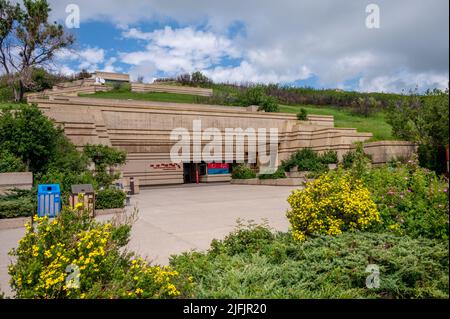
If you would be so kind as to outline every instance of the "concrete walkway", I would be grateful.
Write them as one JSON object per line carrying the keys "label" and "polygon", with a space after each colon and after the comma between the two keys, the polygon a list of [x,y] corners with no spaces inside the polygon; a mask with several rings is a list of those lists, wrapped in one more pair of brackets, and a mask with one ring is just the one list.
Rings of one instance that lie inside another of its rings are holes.
{"label": "concrete walkway", "polygon": [[[279,230],[288,230],[288,222],[285,215],[288,206],[286,199],[290,193],[295,187],[254,186],[222,184],[216,185],[190,185],[174,187],[164,187],[142,190],[140,194],[133,197],[132,205],[137,207],[139,211],[137,220],[133,226],[132,235],[128,248],[158,264],[167,264],[169,259],[170,255],[192,250],[204,250],[208,248],[212,239],[221,239],[235,228],[237,219],[252,220],[260,224],[265,219],[272,228]],[[7,267],[10,262],[7,252],[16,245],[24,232],[24,228],[0,230],[0,289],[10,295],[8,280]],[[103,220],[110,219],[111,215],[97,217]]]}

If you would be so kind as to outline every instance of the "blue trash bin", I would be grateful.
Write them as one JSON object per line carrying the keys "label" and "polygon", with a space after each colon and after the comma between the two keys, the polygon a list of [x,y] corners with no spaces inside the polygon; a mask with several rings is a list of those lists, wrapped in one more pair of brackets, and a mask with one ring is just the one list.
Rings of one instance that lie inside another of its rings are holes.
{"label": "blue trash bin", "polygon": [[56,184],[44,184],[42,185],[38,185],[38,216],[41,217],[47,216],[51,218],[55,217],[59,214],[61,207],[61,202],[60,198],[61,196],[60,189],[60,185]]}

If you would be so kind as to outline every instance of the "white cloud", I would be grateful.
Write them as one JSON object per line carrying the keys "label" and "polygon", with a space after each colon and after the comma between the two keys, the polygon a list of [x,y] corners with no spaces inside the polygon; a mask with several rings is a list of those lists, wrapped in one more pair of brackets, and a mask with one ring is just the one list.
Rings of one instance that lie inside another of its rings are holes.
{"label": "white cloud", "polygon": [[[232,81],[251,80],[266,82],[275,81],[290,81],[314,74],[321,85],[329,87],[344,87],[346,82],[360,79],[359,88],[366,90],[395,90],[408,89],[417,84],[422,88],[448,83],[449,65],[448,57],[449,51],[449,2],[441,0],[377,0],[381,10],[381,28],[368,30],[365,26],[367,1],[303,0],[245,0],[212,1],[208,0],[172,0],[168,1],[148,0],[133,0],[132,5],[124,5],[122,0],[51,0],[53,17],[65,20],[65,6],[69,3],[79,4],[81,12],[81,28],[88,21],[108,21],[119,27],[124,37],[145,43],[145,48],[139,51],[124,53],[117,57],[132,66],[130,72],[153,72],[147,78],[163,73],[167,74],[205,70],[214,78]],[[171,23],[187,27],[177,29],[166,28],[150,32],[143,32],[138,24],[154,20],[163,25]],[[230,39],[228,30],[237,21],[243,26],[244,32]],[[239,58],[239,62],[227,67],[219,63],[222,58]],[[117,50],[125,51],[118,42]],[[127,28],[129,24],[136,28]]]}
{"label": "white cloud", "polygon": [[[75,73],[84,69],[89,72],[93,72],[101,67],[99,66],[104,63],[105,59],[105,50],[101,48],[96,47],[92,48],[88,47],[79,51],[71,50],[60,50],[56,56],[56,63],[61,72],[65,72],[74,71],[71,73]],[[106,67],[112,68],[112,64],[117,60],[115,58],[113,61],[109,60],[105,65]]]}
{"label": "white cloud", "polygon": [[426,88],[437,88],[442,90],[448,88],[449,80],[448,73],[447,76],[435,73],[426,73],[412,74],[408,72],[400,72],[394,75],[380,76],[372,78],[361,78],[359,81],[359,90],[366,92],[400,92],[403,90],[409,91],[408,90],[417,88],[421,89]]}
{"label": "white cloud", "polygon": [[104,60],[105,54],[104,49],[94,48],[87,48],[79,53],[79,55],[84,62],[91,64],[95,64],[102,63]]}
{"label": "white cloud", "polygon": [[117,58],[113,57],[111,57],[104,63],[104,67],[100,69],[102,70],[100,71],[109,72],[114,72],[112,73],[120,72],[121,70],[121,68],[115,66],[115,65],[113,64],[117,62]]}
{"label": "white cloud", "polygon": [[[119,54],[122,62],[137,67],[149,66],[153,70],[158,70],[169,75],[175,75],[185,72],[192,72],[198,70],[204,70],[220,62],[224,58],[235,58],[239,57],[241,53],[237,50],[229,39],[209,32],[196,30],[189,28],[173,29],[170,27],[165,27],[164,29],[156,30],[152,32],[143,32],[137,29],[130,29],[123,32],[122,36],[126,38],[145,40],[147,43],[144,50]],[[146,79],[152,76],[152,74],[147,74]]]}
{"label": "white cloud", "polygon": [[[239,50],[230,39],[210,32],[195,30],[191,28],[172,29],[170,26],[151,32],[144,32],[135,28],[127,30],[122,33],[122,37],[142,40],[147,42],[145,50],[125,53],[121,53],[121,62],[133,65],[132,72],[142,72],[146,68],[154,72],[160,71],[169,76],[185,72],[191,72],[199,70],[204,72],[217,82],[262,82],[267,83],[288,82],[307,78],[312,74],[306,65],[295,65],[284,56],[282,49],[278,48],[269,50],[251,50],[245,53]],[[237,67],[223,67],[220,62],[225,58],[242,60]],[[148,74],[144,77],[147,81],[153,74]]]}

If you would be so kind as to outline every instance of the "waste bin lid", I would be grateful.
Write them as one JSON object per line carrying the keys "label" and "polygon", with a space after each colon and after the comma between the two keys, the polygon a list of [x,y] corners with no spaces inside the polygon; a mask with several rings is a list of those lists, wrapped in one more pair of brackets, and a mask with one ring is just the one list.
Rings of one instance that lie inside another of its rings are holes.
{"label": "waste bin lid", "polygon": [[38,185],[38,193],[60,193],[60,185],[58,184],[42,184]]}
{"label": "waste bin lid", "polygon": [[92,185],[90,184],[74,184],[76,185],[72,185],[71,188],[72,194],[76,194],[85,193],[85,194],[90,193],[94,193],[94,189]]}

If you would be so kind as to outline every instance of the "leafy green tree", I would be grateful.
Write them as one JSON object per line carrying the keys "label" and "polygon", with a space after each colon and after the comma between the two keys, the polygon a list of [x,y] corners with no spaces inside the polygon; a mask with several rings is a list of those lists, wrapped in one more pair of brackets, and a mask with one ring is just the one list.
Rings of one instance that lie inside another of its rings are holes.
{"label": "leafy green tree", "polygon": [[47,66],[52,62],[55,55],[58,51],[70,47],[74,42],[74,37],[66,32],[61,24],[49,22],[49,14],[51,9],[46,0],[23,0],[23,8],[18,4],[14,5],[6,0],[0,0],[0,64],[7,75],[10,83],[13,87],[16,101],[22,101],[24,96],[25,89],[29,88],[33,84],[32,75],[34,68]]}
{"label": "leafy green tree", "polygon": [[388,123],[392,125],[394,136],[403,139],[409,140],[417,143],[419,147],[419,161],[421,166],[431,169],[439,173],[445,172],[445,147],[449,142],[449,93],[448,89],[444,91],[437,90],[427,91],[425,95],[412,94],[391,107],[388,114]]}
{"label": "leafy green tree", "polygon": [[246,89],[241,95],[239,99],[241,103],[241,105],[246,106],[255,105],[259,106],[259,111],[272,112],[279,112],[279,107],[277,103],[275,98],[267,95],[263,86],[256,86]]}
{"label": "leafy green tree", "polygon": [[119,165],[123,165],[126,161],[126,152],[121,150],[116,149],[105,145],[86,145],[84,148],[84,154],[95,166],[95,177],[99,185],[106,187],[110,185],[115,179],[119,178],[119,174],[114,173],[113,169]]}
{"label": "leafy green tree", "polygon": [[191,74],[191,81],[193,85],[205,87],[211,86],[212,82],[207,76],[202,73],[198,71]]}
{"label": "leafy green tree", "polygon": [[56,167],[60,170],[68,170],[76,172],[84,171],[88,162],[67,138],[64,134],[62,129],[58,127],[39,110],[36,106],[24,105],[11,105],[0,112],[0,149],[7,151],[24,163],[26,169],[35,173],[42,173],[51,167]]}
{"label": "leafy green tree", "polygon": [[13,154],[12,154],[7,150],[0,150],[0,173],[15,172],[21,172],[26,170],[26,168],[23,162],[17,157]]}

